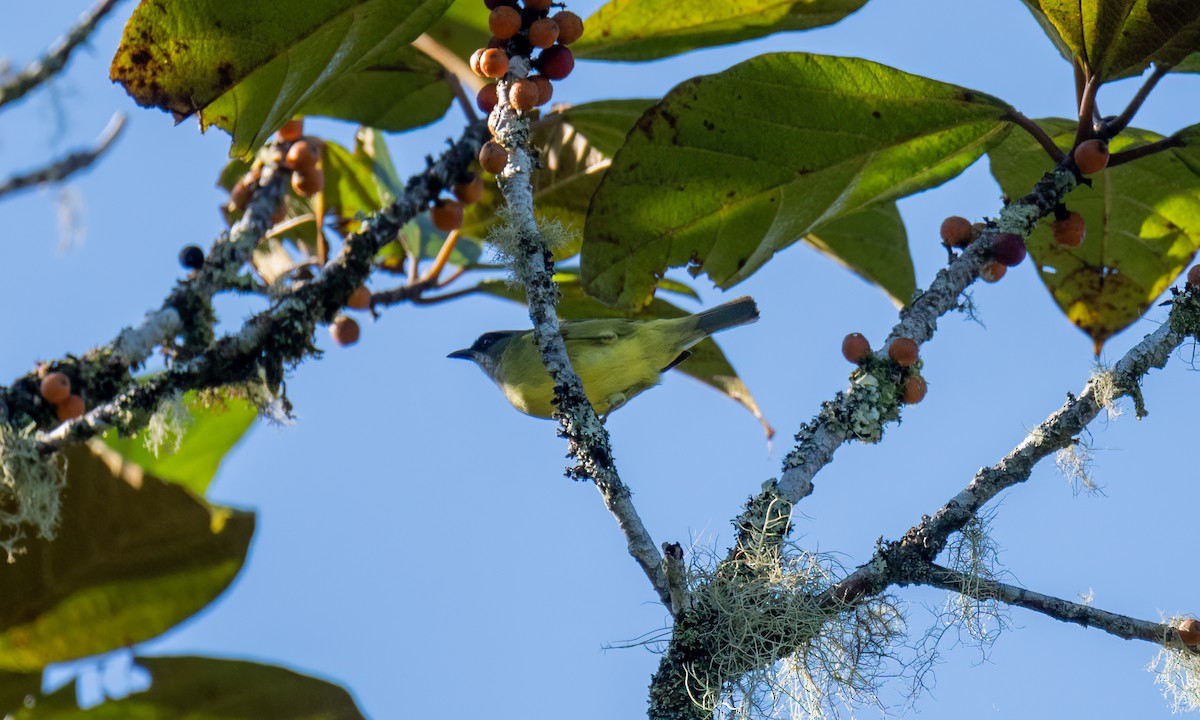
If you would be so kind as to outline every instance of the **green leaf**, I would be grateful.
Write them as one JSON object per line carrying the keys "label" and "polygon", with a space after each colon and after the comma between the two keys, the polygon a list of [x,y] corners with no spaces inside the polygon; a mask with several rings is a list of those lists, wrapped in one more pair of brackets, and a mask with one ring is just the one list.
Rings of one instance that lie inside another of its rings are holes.
{"label": "green leaf", "polygon": [[1200,49],[1200,4],[1193,0],[1023,0],[1068,63],[1077,60],[1103,81],[1138,75],[1152,63],[1171,67]]}
{"label": "green leaf", "polygon": [[718,2],[710,0],[610,0],[585,22],[585,34],[571,47],[578,57],[598,60],[640,61],[661,58],[700,48],[739,42],[785,31],[802,30],[833,24],[859,9],[867,0],[745,0]]}
{"label": "green leaf", "polygon": [[[413,255],[422,260],[433,259],[438,255],[448,235],[434,227],[429,219],[428,213],[423,213],[405,225],[400,234],[399,244],[409,252],[403,254]],[[469,267],[477,263],[482,254],[482,245],[461,235],[450,255],[448,263],[460,267]],[[389,245],[382,249],[380,257],[390,256],[394,251]]]}
{"label": "green leaf", "polygon": [[384,203],[379,190],[380,181],[376,176],[376,162],[364,154],[353,152],[332,141],[326,141],[323,159],[323,167],[325,175],[324,206],[326,213],[336,213],[340,225],[353,220],[358,213],[372,213],[383,207]]}
{"label": "green leaf", "polygon": [[0,717],[14,717],[13,713],[19,709],[25,708],[29,698],[38,699],[42,684],[42,672],[24,673],[12,673],[0,671]]}
{"label": "green leaf", "polygon": [[[575,233],[572,242],[554,249],[555,260],[560,261],[578,254],[587,210],[593,194],[610,162],[611,154],[617,150],[638,118],[655,101],[648,99],[628,99],[586,103],[543,117],[531,138],[541,161],[532,178],[535,212],[539,223],[556,221]],[[462,234],[482,241],[498,219],[497,214],[504,201],[495,184],[488,182],[480,202],[466,209]]]}
{"label": "green leaf", "polygon": [[[624,311],[591,298],[583,291],[577,268],[559,268],[554,278],[560,289],[558,315],[564,319],[621,318],[651,319],[684,317],[690,313],[660,298],[656,298],[648,305],[636,311]],[[762,424],[769,439],[775,432],[764,418],[753,396],[737,374],[714,339],[710,337],[693,347],[689,358],[677,366],[677,370],[700,381],[736,401],[753,414]],[[486,280],[476,286],[478,291],[523,304],[527,301],[522,288],[503,280]],[[695,296],[695,292],[682,283],[667,281],[663,286],[675,292]]]}
{"label": "green leaf", "polygon": [[171,111],[178,120],[199,112],[202,128],[215,125],[233,134],[232,156],[246,156],[294,115],[319,115],[347,119],[395,132],[430,123],[443,115],[453,98],[439,65],[408,45],[442,14],[452,0],[294,0],[284,8],[272,0],[242,0],[233,4],[211,0],[142,1],[127,24],[109,74],[141,105]]}
{"label": "green leaf", "polygon": [[459,58],[468,59],[475,50],[486,47],[492,36],[489,26],[490,9],[480,0],[455,0],[435,24],[426,33],[436,42],[449,50]]}
{"label": "green leaf", "polygon": [[[1066,248],[1054,242],[1047,218],[1027,240],[1028,249],[1041,278],[1068,319],[1093,338],[1098,351],[1103,342],[1138,319],[1191,261],[1200,244],[1200,125],[1180,132],[1184,145],[1090,175],[1093,188],[1080,186],[1067,198],[1066,207],[1081,214],[1086,222],[1086,238],[1079,248]],[[1015,133],[989,153],[993,174],[1008,197],[1019,197],[1027,193],[1052,164],[1036,141],[1024,133]],[[1112,153],[1161,139],[1158,134],[1129,127],[1109,143]],[[1075,121],[1059,119],[1038,120],[1061,148],[1069,148],[1074,138]]]}
{"label": "green leaf", "polygon": [[871,283],[885,290],[899,306],[908,305],[916,288],[915,273],[908,248],[906,231],[895,203],[884,203],[870,206],[861,211],[842,216],[819,228],[804,238],[806,242],[858,274]]}
{"label": "green leaf", "polygon": [[1200,73],[1200,52],[1196,52],[1188,56],[1177,65],[1172,68],[1173,73],[1174,72]]}
{"label": "green leaf", "polygon": [[360,162],[369,164],[379,198],[385,205],[393,202],[402,194],[404,185],[397,172],[384,138],[382,132],[370,127],[361,127],[356,131],[354,157]]}
{"label": "green leaf", "polygon": [[124,461],[98,443],[95,450],[84,445],[67,450],[68,474],[60,527],[55,540],[29,540],[26,553],[10,564],[0,564],[0,616],[0,670],[30,672],[51,664],[106,652],[153,638],[200,611],[225,590],[244,562],[254,528],[254,514],[207,504],[179,485],[167,483]]}
{"label": "green leaf", "polygon": [[[1009,131],[1007,104],[982,93],[920,77],[865,60],[793,53],[761,55],[718,74],[696,78],[679,85],[638,121],[597,189],[588,212],[582,256],[583,283],[590,295],[631,308],[648,302],[666,268],[690,264],[692,272],[705,272],[719,286],[726,289],[749,276],[780,250],[844,216],[933,187],[959,174]],[[896,268],[897,277],[878,277],[890,288],[903,286],[905,269]]]}
{"label": "green leaf", "polygon": [[182,435],[170,437],[156,453],[146,447],[145,432],[132,437],[120,437],[114,429],[106,432],[103,437],[105,444],[128,462],[141,467],[146,472],[163,480],[184,486],[198,495],[203,496],[223,459],[240,440],[257,418],[257,411],[253,404],[243,399],[225,396],[204,402],[198,402],[196,392],[187,392],[183,401],[188,417],[175,419],[182,423]]}
{"label": "green leaf", "polygon": [[237,660],[182,656],[178,657],[138,657],[137,664],[149,672],[152,681],[149,689],[82,710],[76,706],[76,687],[74,682],[47,696],[38,697],[32,707],[22,709],[11,716],[15,720],[265,720],[366,720],[350,693],[336,684],[276,666]]}

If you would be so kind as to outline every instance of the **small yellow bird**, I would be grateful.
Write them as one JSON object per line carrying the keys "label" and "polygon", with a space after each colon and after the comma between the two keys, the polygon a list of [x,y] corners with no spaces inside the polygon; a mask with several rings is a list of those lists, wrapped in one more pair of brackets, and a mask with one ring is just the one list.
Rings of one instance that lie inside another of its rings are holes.
{"label": "small yellow bird", "polygon": [[[587,396],[598,414],[605,416],[623,405],[636,395],[657,384],[661,374],[690,357],[689,348],[715,332],[753,322],[760,316],[753,298],[741,297],[708,310],[680,318],[646,320],[618,319],[575,320],[562,322],[561,330],[572,365],[582,382]],[[471,347],[451,353],[447,357],[472,360],[489,376],[518,410],[531,416],[550,418],[555,410],[553,384],[543,362],[531,330],[489,332],[480,336]]]}

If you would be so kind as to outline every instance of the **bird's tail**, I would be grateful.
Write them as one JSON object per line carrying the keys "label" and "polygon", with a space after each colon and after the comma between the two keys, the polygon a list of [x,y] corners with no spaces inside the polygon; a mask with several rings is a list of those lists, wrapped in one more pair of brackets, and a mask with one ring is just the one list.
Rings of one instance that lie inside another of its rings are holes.
{"label": "bird's tail", "polygon": [[755,301],[750,296],[744,296],[707,310],[692,315],[696,322],[696,328],[707,335],[726,329],[753,322],[759,319],[759,312]]}

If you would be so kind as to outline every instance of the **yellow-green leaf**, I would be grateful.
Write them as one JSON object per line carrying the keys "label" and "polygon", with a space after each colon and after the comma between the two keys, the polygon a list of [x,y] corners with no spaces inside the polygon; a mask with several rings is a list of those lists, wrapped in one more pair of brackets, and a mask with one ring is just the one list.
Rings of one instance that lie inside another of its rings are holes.
{"label": "yellow-green leaf", "polygon": [[[1200,245],[1200,125],[1181,132],[1184,145],[1091,175],[1092,187],[1080,186],[1067,197],[1066,206],[1084,217],[1087,237],[1078,249],[1061,246],[1054,242],[1047,218],[1026,243],[1042,280],[1068,319],[1093,338],[1098,350],[1105,340],[1137,320],[1190,262]],[[1026,194],[1051,165],[1040,145],[1025,133],[1015,133],[989,153],[992,172],[1009,198]],[[1110,151],[1117,152],[1160,139],[1155,133],[1130,127],[1110,143]],[[1074,139],[1074,120],[1049,119],[1038,121],[1064,150]]]}
{"label": "yellow-green leaf", "polygon": [[171,111],[178,120],[199,112],[203,128],[214,124],[233,134],[232,156],[245,156],[288,120],[297,115],[322,115],[352,120],[395,132],[429,123],[443,115],[453,97],[439,65],[408,44],[440,17],[452,0],[295,0],[283,6],[272,0],[242,0],[230,3],[213,0],[143,0],[128,22],[109,74],[141,105]]}
{"label": "yellow-green leaf", "polygon": [[[642,116],[618,152],[595,193],[588,212],[582,256],[583,282],[590,295],[631,308],[649,302],[657,280],[670,267],[689,265],[725,289],[745,279],[780,250],[847,215],[933,187],[957,175],[1008,132],[1008,106],[996,98],[859,59],[792,53],[761,55],[718,74],[687,80]],[[876,278],[889,287],[903,286],[903,280],[887,276]]]}
{"label": "yellow-green leaf", "polygon": [[64,497],[61,524],[54,540],[36,539],[26,543],[27,553],[0,567],[0,665],[0,670],[32,673],[50,664],[106,652],[153,638],[198,612],[224,591],[243,565],[254,528],[254,514],[207,504],[181,486],[165,482],[124,461],[102,445],[82,446],[68,450],[68,482]]}
{"label": "yellow-green leaf", "polygon": [[806,242],[882,289],[900,306],[908,304],[916,288],[915,274],[907,243],[906,231],[895,203],[881,203],[838,218],[820,227],[804,238]]}
{"label": "yellow-green leaf", "polygon": [[640,61],[666,57],[699,48],[735,43],[784,31],[803,30],[832,24],[859,9],[867,0],[611,0],[585,21],[585,34],[572,47],[578,57],[603,60]]}

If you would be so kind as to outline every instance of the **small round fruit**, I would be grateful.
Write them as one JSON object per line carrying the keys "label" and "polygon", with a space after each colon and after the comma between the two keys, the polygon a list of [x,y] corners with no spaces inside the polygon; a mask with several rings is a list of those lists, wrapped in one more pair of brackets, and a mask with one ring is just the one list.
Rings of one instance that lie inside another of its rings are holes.
{"label": "small round fruit", "polygon": [[1091,139],[1083,142],[1076,148],[1073,155],[1075,163],[1081,173],[1088,175],[1101,171],[1107,166],[1109,159],[1109,153],[1107,143],[1098,139]]}
{"label": "small round fruit", "polygon": [[256,182],[250,183],[246,182],[248,178],[244,177],[237,182],[230,190],[230,201],[236,209],[243,210],[249,203],[257,186]]}
{"label": "small round fruit", "polygon": [[502,172],[508,161],[508,151],[498,143],[492,141],[488,141],[482,146],[479,156],[479,161],[482,168],[487,172],[494,174],[498,174]]}
{"label": "small round fruit", "polygon": [[549,10],[553,0],[524,0],[524,5],[526,9],[541,12],[545,12]]}
{"label": "small round fruit", "polygon": [[1070,247],[1078,247],[1084,241],[1086,234],[1086,226],[1083,217],[1077,212],[1072,211],[1066,218],[1054,221],[1051,225],[1054,239],[1059,245]]}
{"label": "small round fruit", "polygon": [[1027,253],[1024,239],[1019,235],[1012,233],[1001,233],[995,237],[992,249],[992,255],[995,260],[1009,267],[1015,267],[1023,261]]}
{"label": "small round fruit", "polygon": [[1190,645],[1200,644],[1200,621],[1192,618],[1188,618],[1179,623],[1176,629],[1181,639],[1185,644]]}
{"label": "small round fruit", "polygon": [[288,218],[288,208],[286,203],[282,199],[276,206],[272,216],[272,225],[278,225]]}
{"label": "small round fruit", "polygon": [[452,192],[457,199],[464,204],[468,205],[476,203],[482,198],[484,187],[482,178],[478,175],[474,173],[469,173],[467,177],[455,183],[452,188]]}
{"label": "small round fruit", "polygon": [[916,342],[909,338],[905,337],[900,337],[895,340],[889,345],[888,352],[889,357],[897,364],[903,367],[909,367],[916,363],[918,356],[918,346]]}
{"label": "small round fruit", "polygon": [[857,364],[862,362],[870,353],[870,346],[868,340],[860,333],[855,332],[847,335],[844,339],[842,345],[842,354],[848,361]]}
{"label": "small round fruit", "polygon": [[489,17],[489,28],[495,38],[506,40],[514,36],[521,28],[521,14],[514,8],[507,6],[497,6],[491,13]]}
{"label": "small round fruit", "polygon": [[58,405],[68,398],[71,394],[71,383],[69,377],[65,374],[61,372],[53,372],[46,375],[42,380],[40,386],[40,394],[47,402],[53,405]]}
{"label": "small round fruit", "polygon": [[523,112],[527,112],[535,108],[538,104],[540,93],[537,84],[530,80],[526,79],[520,79],[513,83],[509,89],[509,101],[512,106],[519,111]]}
{"label": "small round fruit", "polygon": [[69,395],[64,401],[57,405],[57,417],[60,422],[65,422],[80,417],[85,413],[86,409],[84,401],[82,397],[78,395]]}
{"label": "small round fruit", "polygon": [[544,105],[552,99],[553,95],[553,87],[551,81],[543,75],[532,75],[527,78],[532,82],[537,85],[539,93],[537,105]]}
{"label": "small round fruit", "polygon": [[945,219],[941,225],[940,232],[943,243],[946,247],[966,247],[973,239],[973,229],[970,221],[960,216],[952,216]]}
{"label": "small round fruit", "polygon": [[430,219],[435,228],[443,232],[449,232],[461,228],[463,220],[463,205],[456,200],[442,200],[438,199],[430,210]]}
{"label": "small round fruit", "polygon": [[1189,269],[1187,276],[1187,283],[1194,288],[1200,288],[1200,265],[1196,265]]}
{"label": "small round fruit", "polygon": [[473,73],[474,73],[478,76],[485,76],[479,64],[481,58],[488,48],[481,48],[474,51],[469,60],[469,65]]}
{"label": "small round fruit", "polygon": [[320,151],[317,145],[304,140],[299,140],[290,147],[285,158],[288,166],[294,171],[307,174],[312,172],[316,167],[320,159]]}
{"label": "small round fruit", "polygon": [[509,66],[509,59],[507,53],[501,49],[487,49],[480,58],[479,63],[479,67],[482,72],[483,76],[490,78],[498,78],[503,77],[508,70]]}
{"label": "small round fruit", "polygon": [[534,21],[528,31],[528,35],[529,43],[534,47],[543,49],[548,48],[554,44],[558,38],[559,34],[559,27],[553,19],[545,18]]}
{"label": "small round fruit", "polygon": [[1003,264],[995,261],[992,261],[983,266],[980,272],[980,276],[985,282],[994,283],[1003,278],[1007,271],[1007,267]]}
{"label": "small round fruit", "polygon": [[582,35],[584,30],[584,26],[580,17],[572,12],[564,10],[557,13],[552,18],[559,27],[559,34],[556,42],[562,45],[570,45],[579,39]]}
{"label": "small round fruit", "polygon": [[303,197],[310,197],[322,191],[324,186],[324,174],[320,169],[315,169],[309,173],[297,172],[293,172],[291,179],[291,184],[294,191],[299,195]]}
{"label": "small round fruit", "polygon": [[285,142],[293,142],[299,139],[303,136],[303,119],[295,119],[287,122],[278,132],[279,138]]}
{"label": "small round fruit", "polygon": [[199,270],[204,264],[205,258],[203,250],[197,246],[193,245],[187,245],[180,250],[178,260],[183,267],[192,270]]}
{"label": "small round fruit", "polygon": [[905,379],[902,391],[902,401],[906,404],[913,405],[918,403],[926,397],[927,389],[927,383],[920,375],[913,375]]}
{"label": "small round fruit", "polygon": [[337,315],[330,326],[330,333],[333,340],[341,346],[348,346],[357,342],[360,336],[360,329],[358,323],[353,319],[347,316],[341,315]]}
{"label": "small round fruit", "polygon": [[538,60],[540,72],[551,80],[561,80],[566,78],[574,68],[574,60],[572,52],[565,46],[557,45],[543,51]]}
{"label": "small round fruit", "polygon": [[484,85],[479,92],[476,99],[477,105],[481,112],[490,115],[492,111],[498,103],[498,97],[497,86],[494,84]]}
{"label": "small round fruit", "polygon": [[371,294],[368,288],[364,286],[358,286],[351,294],[347,300],[346,306],[353,309],[360,310],[370,309]]}

